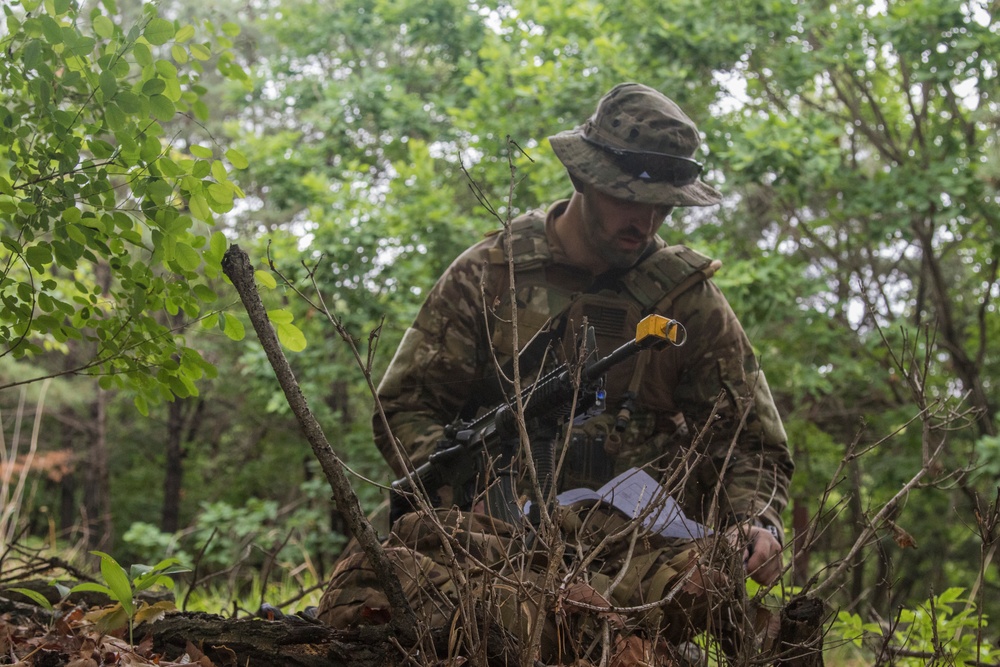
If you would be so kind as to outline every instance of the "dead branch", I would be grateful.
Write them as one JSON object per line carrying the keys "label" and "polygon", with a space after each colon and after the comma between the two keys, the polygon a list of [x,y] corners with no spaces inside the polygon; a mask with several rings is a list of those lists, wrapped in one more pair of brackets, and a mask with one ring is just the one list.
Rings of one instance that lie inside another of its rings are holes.
{"label": "dead branch", "polygon": [[344,472],[342,462],[330,445],[321,427],[310,409],[281,348],[275,331],[269,321],[255,283],[253,268],[248,256],[239,246],[234,244],[226,252],[222,262],[223,271],[234,284],[291,409],[318,459],[330,485],[338,508],[383,583],[387,597],[393,609],[391,628],[399,636],[410,640],[414,637],[418,621],[409,604],[393,568],[380,544],[377,534],[365,516],[359,501]]}

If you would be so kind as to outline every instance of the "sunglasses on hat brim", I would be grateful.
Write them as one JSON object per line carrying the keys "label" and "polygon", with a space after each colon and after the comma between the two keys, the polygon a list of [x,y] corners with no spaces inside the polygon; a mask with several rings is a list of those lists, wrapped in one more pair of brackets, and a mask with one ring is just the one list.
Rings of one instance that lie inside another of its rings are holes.
{"label": "sunglasses on hat brim", "polygon": [[670,154],[646,151],[637,151],[610,146],[581,135],[584,141],[608,154],[618,167],[635,178],[649,183],[669,183],[675,186],[686,186],[696,182],[703,169],[703,165],[694,159]]}

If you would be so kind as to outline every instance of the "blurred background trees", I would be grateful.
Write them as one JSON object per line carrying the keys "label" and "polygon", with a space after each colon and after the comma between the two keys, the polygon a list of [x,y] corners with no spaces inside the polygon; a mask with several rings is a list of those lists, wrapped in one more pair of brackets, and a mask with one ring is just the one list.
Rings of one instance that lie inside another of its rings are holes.
{"label": "blurred background trees", "polygon": [[[717,279],[750,333],[781,407],[797,461],[792,524],[800,537],[814,520],[826,527],[811,544],[800,543],[791,580],[802,586],[844,557],[876,511],[921,469],[922,483],[899,503],[833,595],[839,607],[882,614],[958,585],[996,601],[999,582],[976,524],[997,495],[1000,443],[997,432],[998,295],[998,20],[990,3],[943,0],[835,3],[744,1],[605,4],[587,1],[348,0],[322,4],[293,0],[98,4],[24,0],[4,8],[0,180],[3,239],[0,383],[7,489],[28,469],[10,535],[112,548],[125,560],[204,551],[220,572],[234,561],[305,563],[318,581],[343,541],[337,517],[255,340],[242,337],[242,315],[217,266],[226,243],[239,242],[266,269],[266,257],[300,289],[315,284],[361,342],[378,329],[377,377],[430,286],[453,257],[497,224],[470,192],[465,169],[504,216],[568,196],[567,182],[544,138],[585,120],[603,91],[624,80],[642,81],[670,95],[695,119],[705,136],[706,176],[727,195],[718,210],[676,210],[662,235],[724,260]],[[309,344],[291,355],[298,379],[345,461],[360,474],[384,483],[389,475],[370,442],[370,403],[362,376],[332,328],[280,285],[267,291],[268,306],[285,312]],[[517,144],[515,210],[507,211],[508,136]],[[358,479],[357,488],[372,509],[384,497],[378,487]],[[38,379],[55,375],[43,400]],[[832,487],[825,506],[817,490]]]}

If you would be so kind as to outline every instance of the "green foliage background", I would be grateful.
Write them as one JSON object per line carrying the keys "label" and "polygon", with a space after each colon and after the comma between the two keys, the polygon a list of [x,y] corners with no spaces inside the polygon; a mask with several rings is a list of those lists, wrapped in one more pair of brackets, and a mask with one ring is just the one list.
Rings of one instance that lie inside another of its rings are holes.
{"label": "green foliage background", "polygon": [[[662,234],[724,260],[717,278],[752,337],[781,407],[798,465],[793,489],[796,530],[815,518],[824,528],[789,579],[802,586],[836,566],[876,512],[941,448],[922,484],[894,506],[890,520],[917,543],[913,550],[886,524],[830,596],[845,610],[882,613],[955,587],[976,590],[994,618],[1000,613],[996,567],[980,572],[985,552],[977,521],[997,495],[998,235],[997,59],[1000,28],[992,4],[951,0],[834,3],[743,0],[609,3],[549,0],[473,3],[462,0],[356,0],[137,4],[23,0],[7,7],[0,73],[0,211],[3,226],[0,400],[8,434],[21,383],[57,373],[59,387],[45,409],[43,449],[74,451],[77,472],[91,465],[86,448],[97,385],[107,392],[108,489],[121,559],[144,556],[149,542],[195,554],[217,524],[217,547],[261,562],[277,548],[290,563],[307,555],[323,569],[338,547],[339,523],[317,485],[313,464],[261,353],[218,269],[223,250],[235,240],[304,291],[315,285],[363,346],[376,329],[375,373],[378,377],[428,288],[456,254],[498,224],[475,200],[464,169],[505,216],[567,196],[569,184],[544,138],[585,120],[602,93],[619,81],[638,80],[664,91],[690,113],[705,135],[706,176],[727,195],[715,211],[676,211]],[[385,483],[389,475],[370,443],[370,401],[363,377],[330,325],[280,285],[264,291],[304,391],[345,461],[361,475]],[[153,534],[163,505],[170,401],[183,402],[181,534],[169,539]],[[63,496],[82,493],[49,470],[39,470],[22,516],[38,535]],[[512,156],[517,187],[509,210],[508,136],[525,151]],[[357,488],[372,509],[383,498],[380,488],[359,478]],[[81,538],[73,521],[56,526],[66,541]],[[272,535],[254,548],[246,535]]]}

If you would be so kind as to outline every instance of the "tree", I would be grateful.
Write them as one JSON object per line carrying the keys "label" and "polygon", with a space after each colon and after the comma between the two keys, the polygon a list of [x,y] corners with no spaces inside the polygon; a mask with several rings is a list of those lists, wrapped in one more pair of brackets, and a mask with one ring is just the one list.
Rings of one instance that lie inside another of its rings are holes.
{"label": "tree", "polygon": [[[117,25],[114,3],[109,2],[81,16],[73,2],[26,0],[4,7],[7,28],[1,44],[7,56],[0,64],[3,107],[0,111],[0,140],[6,148],[0,174],[0,208],[4,213],[0,340],[4,356],[37,357],[47,349],[85,348],[89,353],[79,366],[57,372],[100,376],[103,388],[130,388],[142,413],[150,403],[198,394],[193,381],[215,372],[184,339],[183,331],[156,314],[184,314],[190,323],[218,298],[206,280],[218,276],[224,238],[220,233],[207,243],[217,216],[231,210],[239,189],[229,180],[225,152],[230,166],[246,166],[238,150],[188,144],[169,134],[169,123],[178,114],[206,118],[198,79],[209,64],[235,80],[246,76],[226,51],[232,42],[209,23],[200,40],[195,26],[181,26],[158,16],[155,6],[147,4],[135,25]],[[234,35],[239,28],[229,23],[222,30]]]}
{"label": "tree", "polygon": [[[799,479],[815,482],[854,439],[871,444],[920,413],[929,421],[906,428],[891,444],[874,452],[851,474],[852,520],[858,530],[867,524],[869,505],[883,502],[941,446],[932,486],[892,517],[912,530],[918,544],[943,556],[933,561],[898,548],[888,528],[876,548],[879,558],[858,561],[848,599],[859,600],[869,586],[878,591],[872,601],[879,609],[925,591],[928,581],[937,592],[950,585],[944,563],[962,562],[974,573],[980,549],[963,528],[940,529],[940,517],[958,515],[958,524],[973,525],[994,480],[979,484],[965,466],[977,461],[985,443],[995,435],[998,405],[995,398],[998,271],[997,218],[997,22],[990,7],[979,2],[917,1],[889,3],[732,3],[720,8],[721,16],[743,30],[742,56],[726,73],[732,93],[711,135],[737,205],[719,227],[701,230],[706,236],[725,233],[735,240],[735,256],[757,265],[735,292],[765,333],[756,339],[783,381],[793,439],[801,442]],[[826,543],[831,555],[844,548],[843,538]],[[761,292],[764,279],[780,287]],[[811,363],[820,373],[802,372]]]}
{"label": "tree", "polygon": [[[246,166],[245,158],[234,149],[192,143],[172,134],[171,123],[178,115],[204,120],[208,116],[200,80],[207,67],[237,81],[247,78],[228,51],[236,25],[192,27],[160,18],[154,5],[145,5],[136,21],[123,20],[112,0],[84,12],[68,0],[27,0],[4,5],[5,27],[0,43],[6,57],[0,60],[0,142],[6,148],[0,159],[0,210],[2,214],[0,269],[0,356],[41,363],[38,376],[0,379],[0,390],[56,374],[100,377],[91,416],[95,430],[88,442],[85,500],[93,545],[110,538],[109,457],[106,436],[107,390],[128,390],[141,414],[152,404],[199,394],[195,382],[216,372],[187,338],[186,330],[218,300],[210,281],[219,276],[225,238],[211,230],[217,216],[231,210],[240,190],[228,179],[229,168]],[[60,351],[68,366],[48,353]]]}

